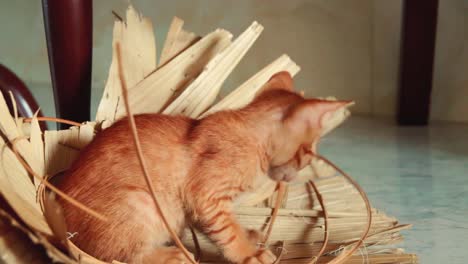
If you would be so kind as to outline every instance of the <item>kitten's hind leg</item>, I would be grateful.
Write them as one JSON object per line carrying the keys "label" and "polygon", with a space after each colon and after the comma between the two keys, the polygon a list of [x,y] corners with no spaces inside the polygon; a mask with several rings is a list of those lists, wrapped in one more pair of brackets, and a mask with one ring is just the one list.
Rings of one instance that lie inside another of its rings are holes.
{"label": "kitten's hind leg", "polygon": [[[175,247],[159,247],[143,257],[142,264],[188,264],[192,263],[184,254],[179,248]],[[192,261],[194,258],[192,254],[191,254]]]}

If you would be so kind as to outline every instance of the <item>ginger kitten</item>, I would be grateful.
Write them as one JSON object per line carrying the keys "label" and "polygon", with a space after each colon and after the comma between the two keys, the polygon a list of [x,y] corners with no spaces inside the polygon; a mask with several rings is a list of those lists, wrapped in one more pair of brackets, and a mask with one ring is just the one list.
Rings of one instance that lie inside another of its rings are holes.
{"label": "ginger kitten", "polygon": [[[278,181],[288,181],[293,179],[296,172],[307,164],[320,137],[322,125],[329,114],[345,106],[350,102],[307,99],[293,90],[291,76],[285,71],[273,76],[250,104],[240,109],[217,112],[198,120],[180,116],[170,116],[159,114],[143,114],[135,116],[136,123],[145,158],[148,162],[150,174],[163,211],[174,229],[180,235],[189,222],[197,224],[222,251],[226,259],[235,263],[273,263],[275,257],[271,252],[257,248],[256,244],[258,237],[239,224],[232,210],[232,201],[243,192],[255,189],[260,184],[271,179]],[[108,217],[110,221],[103,223],[67,203],[62,201],[69,232],[78,232],[71,240],[84,251],[104,261],[114,260],[131,263],[189,263],[180,250],[172,246],[170,236],[160,219],[144,181],[138,161],[127,120],[120,120],[97,135],[95,139],[84,149],[68,171],[59,187],[72,197]]]}

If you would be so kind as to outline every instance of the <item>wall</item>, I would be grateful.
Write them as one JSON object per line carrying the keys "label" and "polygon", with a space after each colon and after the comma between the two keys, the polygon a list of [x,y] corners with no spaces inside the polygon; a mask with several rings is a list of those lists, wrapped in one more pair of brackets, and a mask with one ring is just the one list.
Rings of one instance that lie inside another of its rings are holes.
{"label": "wall", "polygon": [[[218,27],[226,28],[236,36],[255,19],[266,27],[264,32],[226,83],[222,91],[224,95],[283,53],[289,54],[303,69],[296,78],[298,88],[304,89],[309,96],[319,96],[334,95],[340,98],[350,98],[356,100],[355,113],[380,116],[394,116],[396,111],[396,100],[397,94],[402,0],[336,0],[332,1],[316,0],[270,0],[267,4],[261,0],[222,1],[214,0],[204,0],[184,1],[180,0],[162,1],[134,0],[133,4],[154,22],[159,53],[172,16],[176,15],[184,19],[188,29],[204,35]],[[0,62],[14,70],[30,86],[47,115],[54,115],[52,97],[40,1],[18,0],[14,2],[0,1]],[[433,100],[431,115],[432,120],[468,121],[468,115],[459,114],[468,111],[468,81],[465,72],[468,66],[467,34],[468,26],[468,0],[442,0],[440,6],[437,40]],[[111,39],[113,18],[111,10],[124,15],[128,0],[94,0],[94,30],[92,107],[94,111],[106,80],[111,56]]]}
{"label": "wall", "polygon": [[372,108],[372,114],[382,116],[394,116],[397,108],[398,82],[401,32],[402,4],[402,0],[373,0],[372,25],[372,38],[372,51],[371,66],[372,72],[371,76]]}
{"label": "wall", "polygon": [[[468,122],[468,0],[439,0],[438,22],[436,36],[436,46],[434,68],[433,86],[430,117],[432,121],[441,121]],[[373,105],[372,112],[376,115],[385,115],[394,116],[396,112],[398,85],[398,81],[402,4],[401,0],[390,1],[382,0],[373,0],[373,32],[372,43],[373,52],[371,68],[372,72],[372,98]]]}
{"label": "wall", "polygon": [[468,0],[441,0],[439,3],[439,9],[436,44],[436,52],[434,70],[431,116],[433,120],[446,120],[464,122],[468,121]]}

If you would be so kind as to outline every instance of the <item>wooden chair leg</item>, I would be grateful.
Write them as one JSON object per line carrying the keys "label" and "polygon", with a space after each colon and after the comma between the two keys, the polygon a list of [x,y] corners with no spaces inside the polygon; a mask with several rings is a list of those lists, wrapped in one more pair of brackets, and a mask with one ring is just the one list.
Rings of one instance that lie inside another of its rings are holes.
{"label": "wooden chair leg", "polygon": [[[51,77],[54,93],[57,117],[81,122],[90,120],[91,71],[92,67],[92,0],[42,0],[44,20],[49,58]],[[62,129],[68,126],[61,124],[60,127]]]}
{"label": "wooden chair leg", "polygon": [[[9,92],[11,91],[15,99],[19,116],[26,117],[32,117],[39,108],[38,104],[29,90],[24,83],[14,73],[0,63],[0,91],[3,95],[7,103],[10,113],[13,113],[13,107],[9,98]],[[40,122],[41,129],[46,130],[48,125],[44,122]],[[42,112],[39,111],[38,116],[42,116]]]}
{"label": "wooden chair leg", "polygon": [[432,88],[433,70],[436,35],[438,4],[438,0],[405,0],[403,3],[403,17],[400,74],[400,80],[398,110],[397,118],[400,125],[427,125],[429,120],[431,93]]}

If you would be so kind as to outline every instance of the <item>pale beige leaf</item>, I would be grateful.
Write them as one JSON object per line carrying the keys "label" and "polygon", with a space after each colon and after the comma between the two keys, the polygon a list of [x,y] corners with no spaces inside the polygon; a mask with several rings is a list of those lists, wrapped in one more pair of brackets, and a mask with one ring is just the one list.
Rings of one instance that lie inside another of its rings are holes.
{"label": "pale beige leaf", "polygon": [[55,175],[59,172],[66,170],[77,157],[80,149],[76,147],[79,141],[79,130],[77,127],[73,127],[67,130],[57,131],[46,131],[44,135],[45,145],[45,162],[47,170],[47,174],[51,176]]}
{"label": "pale beige leaf", "polygon": [[88,122],[83,125],[79,127],[79,138],[77,148],[81,149],[83,148],[91,142],[94,137],[96,133],[95,131],[96,127],[96,123],[94,122]]}
{"label": "pale beige leaf", "polygon": [[68,250],[67,233],[67,228],[64,215],[63,210],[59,203],[57,202],[55,193],[51,192],[47,194],[44,200],[44,216],[46,220],[54,234],[54,240],[58,243],[64,248]]}
{"label": "pale beige leaf", "polygon": [[[43,155],[40,154],[42,141],[40,133],[40,129],[37,120],[33,123],[31,125],[36,127],[31,127],[31,134],[33,142],[28,141],[21,131],[22,131],[22,121],[15,122],[13,118],[10,114],[4,98],[0,92],[0,132],[5,135],[9,142],[14,142],[16,148],[19,153],[31,167],[35,172],[40,173],[44,173],[44,162]],[[27,178],[32,182],[34,181],[28,176]],[[21,127],[16,127],[18,123]]]}
{"label": "pale beige leaf", "polygon": [[219,102],[210,108],[209,110],[202,114],[200,118],[204,117],[209,114],[213,113],[220,110],[235,109],[240,108],[246,105],[251,102],[258,90],[276,73],[282,71],[288,71],[293,77],[300,71],[300,67],[295,64],[287,55],[283,55],[277,59],[273,62],[257,73],[244,83]]}
{"label": "pale beige leaf", "polygon": [[160,66],[165,64],[176,56],[183,51],[200,39],[200,37],[195,34],[191,32],[185,31],[183,28],[184,21],[178,17],[174,17],[169,28],[167,35],[161,54],[159,65]]}
{"label": "pale beige leaf", "polygon": [[15,121],[11,116],[4,97],[2,93],[0,93],[0,129],[3,134],[10,140],[12,140],[20,136],[20,134],[15,122]]}
{"label": "pale beige leaf", "polygon": [[243,57],[261,33],[264,27],[255,22],[240,35],[234,42],[211,61],[197,79],[173,102],[162,112],[171,115],[182,114],[194,118],[198,116],[210,106],[215,100],[224,81]]}
{"label": "pale beige leaf", "polygon": [[6,199],[8,203],[27,225],[36,230],[48,235],[53,235],[43,216],[39,205],[36,201],[36,195],[35,188],[26,171],[13,153],[5,144],[2,138],[0,137],[0,189],[2,196]]}
{"label": "pale beige leaf", "polygon": [[[39,208],[35,198],[35,188],[33,182],[16,158],[16,157],[5,143],[3,139],[0,136],[0,154],[2,155],[0,161],[0,168],[4,176],[4,180],[10,182],[14,182],[14,191],[17,191],[19,196],[32,207]],[[40,171],[43,167],[43,163],[41,163],[41,158],[34,155],[35,148],[25,137],[19,138],[21,135],[15,121],[10,114],[3,96],[0,92],[0,128],[1,132],[10,142],[14,142],[15,146],[19,153],[32,168]],[[39,141],[40,139],[35,134],[35,141]]]}
{"label": "pale beige leaf", "polygon": [[138,14],[132,6],[128,7],[126,17],[126,22],[118,21],[114,22],[113,37],[113,53],[112,60],[106,85],[98,109],[96,116],[97,121],[109,120],[110,122],[114,122],[116,118],[115,113],[119,103],[121,92],[116,57],[116,43],[120,43],[120,48],[122,52],[124,75],[127,81],[127,86],[130,88],[134,86],[149,74],[156,69],[156,46],[154,36],[152,23],[149,19]]}
{"label": "pale beige leaf", "polygon": [[[35,164],[30,164],[31,168],[39,175],[45,175],[45,171],[44,148],[44,143],[42,139],[42,132],[40,128],[39,123],[35,115],[31,121],[30,140],[31,150],[33,155],[37,161]],[[34,184],[37,189],[41,181],[35,177],[33,177]]]}
{"label": "pale beige leaf", "polygon": [[80,150],[90,143],[94,137],[97,124],[94,122],[87,122],[79,127],[72,127],[66,130],[54,131],[46,131],[44,135],[45,147],[45,165],[47,169],[47,174],[51,176],[67,169],[78,156]]}
{"label": "pale beige leaf", "polygon": [[20,124],[19,126],[20,122],[21,122],[18,114],[18,110],[15,97],[14,96],[12,91],[9,91],[10,101],[13,108],[13,113],[14,121],[16,125],[16,129],[18,133],[19,136],[23,136],[22,130]]}
{"label": "pale beige leaf", "polygon": [[[231,43],[231,34],[227,31],[219,29],[209,34],[176,57],[168,63],[147,77],[133,88],[128,91],[130,106],[134,114],[143,113],[153,113],[158,112],[166,105],[168,101],[176,92],[184,89],[188,83],[198,76],[208,62],[219,52]],[[117,110],[117,117],[121,117],[125,115],[125,110],[122,104]]]}

